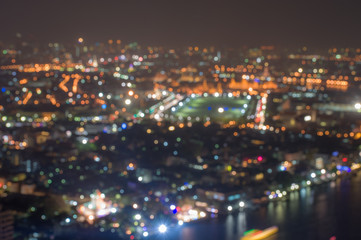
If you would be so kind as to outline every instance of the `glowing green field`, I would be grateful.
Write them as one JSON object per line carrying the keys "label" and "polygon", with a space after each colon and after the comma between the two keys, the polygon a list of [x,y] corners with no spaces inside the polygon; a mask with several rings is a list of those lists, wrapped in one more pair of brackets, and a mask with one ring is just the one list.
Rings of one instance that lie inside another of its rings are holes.
{"label": "glowing green field", "polygon": [[[177,118],[181,117],[186,120],[189,116],[193,122],[197,118],[204,121],[208,119],[212,121],[227,121],[234,120],[236,121],[244,119],[249,110],[250,101],[245,98],[239,98],[217,97],[198,97],[190,100],[189,102],[184,101],[184,106],[180,107],[173,113]],[[224,110],[221,114],[218,110],[219,108],[223,108]]]}

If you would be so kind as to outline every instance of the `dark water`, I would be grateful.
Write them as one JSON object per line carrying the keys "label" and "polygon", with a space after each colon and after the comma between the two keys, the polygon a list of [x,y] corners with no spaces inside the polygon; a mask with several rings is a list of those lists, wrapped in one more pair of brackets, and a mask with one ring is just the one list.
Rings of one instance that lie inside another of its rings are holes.
{"label": "dark water", "polygon": [[253,228],[262,229],[275,225],[279,227],[279,233],[271,238],[280,240],[289,239],[295,240],[299,239],[322,240],[327,240],[335,235],[337,240],[346,240],[350,239],[361,240],[361,172],[358,175],[351,178],[338,179],[337,181],[303,189],[298,192],[291,193],[288,201],[275,202],[271,203],[267,206],[253,211],[233,213],[221,219],[217,219],[186,225],[179,229],[167,234],[163,239],[186,240],[200,240],[204,239],[211,240],[239,240],[245,231]]}

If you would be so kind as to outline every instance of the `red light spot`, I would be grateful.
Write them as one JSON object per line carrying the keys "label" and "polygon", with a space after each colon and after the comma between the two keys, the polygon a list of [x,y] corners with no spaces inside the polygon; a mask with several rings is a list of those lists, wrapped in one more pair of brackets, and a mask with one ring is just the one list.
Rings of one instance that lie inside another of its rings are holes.
{"label": "red light spot", "polygon": [[176,207],[177,212],[179,212],[181,210],[179,206]]}
{"label": "red light spot", "polygon": [[259,161],[259,162],[263,160],[263,157],[262,156],[258,156],[257,160]]}
{"label": "red light spot", "polygon": [[132,239],[133,240],[134,238],[133,234],[132,236],[131,234],[130,239]]}
{"label": "red light spot", "polygon": [[343,162],[347,162],[347,158],[343,158],[342,160]]}

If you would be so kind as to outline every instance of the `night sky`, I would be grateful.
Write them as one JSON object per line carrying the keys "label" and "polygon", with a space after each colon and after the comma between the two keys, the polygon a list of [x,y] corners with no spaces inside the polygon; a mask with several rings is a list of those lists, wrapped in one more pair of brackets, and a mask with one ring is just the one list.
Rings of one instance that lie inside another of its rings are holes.
{"label": "night sky", "polygon": [[37,42],[56,42],[69,43],[75,41],[78,37],[82,37],[88,42],[104,41],[110,39],[120,39],[126,42],[135,41],[146,44],[172,46],[193,45],[198,44],[202,46],[212,45],[235,46],[269,44],[292,46],[306,45],[315,47],[322,46],[352,47],[361,45],[361,7],[360,1],[332,0],[327,1],[273,0],[226,1],[182,0],[178,1],[172,0],[134,0],[130,1],[116,0],[100,0],[96,1],[72,0],[61,1],[55,0],[7,0],[0,2],[0,41],[11,42],[15,39],[15,34],[19,32],[25,39]]}

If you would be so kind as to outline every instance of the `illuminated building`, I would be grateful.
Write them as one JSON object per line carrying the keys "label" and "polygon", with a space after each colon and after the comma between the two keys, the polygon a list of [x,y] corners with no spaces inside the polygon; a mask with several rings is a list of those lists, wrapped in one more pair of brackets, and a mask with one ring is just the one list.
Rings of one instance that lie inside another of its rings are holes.
{"label": "illuminated building", "polygon": [[105,201],[105,195],[98,190],[97,190],[95,194],[91,194],[91,201],[83,204],[78,207],[78,212],[84,216],[86,217],[86,219],[89,223],[93,223],[94,220],[108,215],[111,213],[115,213],[116,212],[116,208],[114,208],[112,202],[110,201]]}

